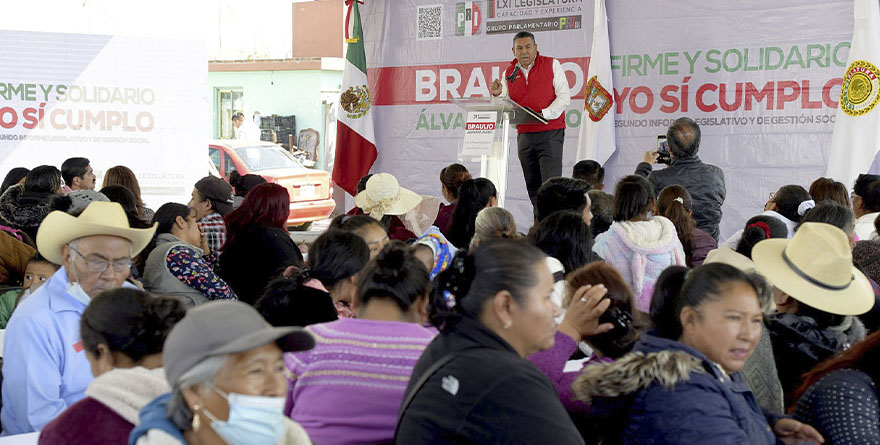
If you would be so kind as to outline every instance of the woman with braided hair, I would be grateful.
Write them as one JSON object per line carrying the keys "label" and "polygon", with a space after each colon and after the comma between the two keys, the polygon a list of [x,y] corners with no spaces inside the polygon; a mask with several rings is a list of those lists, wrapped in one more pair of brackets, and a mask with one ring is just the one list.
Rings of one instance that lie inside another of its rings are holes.
{"label": "woman with braided hair", "polygon": [[82,342],[71,347],[84,349],[95,378],[86,389],[86,398],[74,404],[43,428],[39,440],[41,444],[68,444],[127,443],[130,432],[139,421],[138,415],[141,408],[157,397],[170,391],[163,367],[162,351],[165,340],[172,327],[184,317],[186,308],[181,301],[173,297],[155,296],[134,289],[120,288],[101,293],[90,302],[80,321]]}
{"label": "woman with braided hair", "polygon": [[422,351],[436,334],[435,330],[423,327],[427,313],[429,279],[427,270],[403,242],[393,241],[359,274],[356,297],[352,306],[358,317],[313,325],[306,328],[315,338],[315,346],[312,350],[286,354],[285,363],[291,380],[285,413],[305,428],[315,443],[357,444],[364,443],[387,443],[392,439],[398,411],[413,367]]}

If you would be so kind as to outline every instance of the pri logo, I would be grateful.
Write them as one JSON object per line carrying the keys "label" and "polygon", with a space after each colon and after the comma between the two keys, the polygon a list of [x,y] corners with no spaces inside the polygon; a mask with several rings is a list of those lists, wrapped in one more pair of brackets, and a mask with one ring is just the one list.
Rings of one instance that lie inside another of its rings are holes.
{"label": "pri logo", "polygon": [[457,3],[456,8],[456,36],[468,36],[478,34],[480,30],[482,19],[482,13],[478,5],[479,2],[471,1],[465,2]]}

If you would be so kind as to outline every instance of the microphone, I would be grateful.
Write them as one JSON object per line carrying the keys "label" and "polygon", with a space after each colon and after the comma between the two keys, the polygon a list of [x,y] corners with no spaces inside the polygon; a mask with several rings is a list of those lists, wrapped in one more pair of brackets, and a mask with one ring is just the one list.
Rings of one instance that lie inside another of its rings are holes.
{"label": "microphone", "polygon": [[519,74],[520,69],[519,65],[517,64],[514,69],[511,75],[506,78],[507,82],[512,82],[516,79],[518,72]]}

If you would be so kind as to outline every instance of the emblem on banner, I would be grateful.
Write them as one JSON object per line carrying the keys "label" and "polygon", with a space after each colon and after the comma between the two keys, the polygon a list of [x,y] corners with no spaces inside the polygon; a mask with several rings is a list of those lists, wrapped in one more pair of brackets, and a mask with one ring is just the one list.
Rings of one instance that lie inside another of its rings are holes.
{"label": "emblem on banner", "polygon": [[369,109],[371,104],[370,100],[369,89],[365,84],[360,86],[354,86],[350,87],[342,94],[340,99],[342,108],[348,113],[347,116],[352,119],[356,119],[365,116]]}
{"label": "emblem on banner", "polygon": [[479,2],[475,1],[470,1],[466,2],[461,2],[456,4],[456,36],[469,36],[478,34],[481,28],[482,14],[479,6]]}
{"label": "emblem on banner", "polygon": [[599,83],[597,76],[593,76],[588,82],[586,86],[587,93],[583,110],[587,111],[592,121],[597,122],[601,120],[607,113],[610,109],[613,103],[613,98],[609,92]]}
{"label": "emblem on banner", "polygon": [[850,64],[843,79],[841,90],[840,107],[845,113],[851,116],[859,116],[870,112],[876,105],[880,96],[880,70],[872,64],[863,60],[858,60]]}

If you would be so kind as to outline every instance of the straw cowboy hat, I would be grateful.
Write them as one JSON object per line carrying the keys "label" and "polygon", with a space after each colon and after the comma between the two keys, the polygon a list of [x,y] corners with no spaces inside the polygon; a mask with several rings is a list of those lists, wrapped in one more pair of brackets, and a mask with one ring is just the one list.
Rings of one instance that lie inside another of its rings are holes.
{"label": "straw cowboy hat", "polygon": [[380,219],[385,215],[402,215],[410,211],[420,203],[422,198],[417,194],[399,186],[398,182],[393,175],[386,173],[373,174],[367,182],[365,190],[357,194],[355,198],[355,205],[375,219]]}
{"label": "straw cowboy hat", "polygon": [[874,303],[874,293],[869,281],[853,264],[851,248],[846,234],[837,227],[822,223],[804,223],[791,240],[783,239],[770,239],[760,242],[753,247],[752,258],[758,270],[776,287],[796,300],[819,310],[840,315],[860,315],[871,309]]}
{"label": "straw cowboy hat", "polygon": [[132,256],[137,255],[151,240],[158,224],[146,229],[134,229],[130,228],[127,217],[121,205],[115,202],[103,202],[98,201],[90,203],[86,208],[77,218],[61,211],[54,211],[48,214],[39,227],[36,239],[37,249],[49,261],[56,264],[62,264],[61,246],[79,238],[100,235],[109,235],[128,239],[132,245]]}

